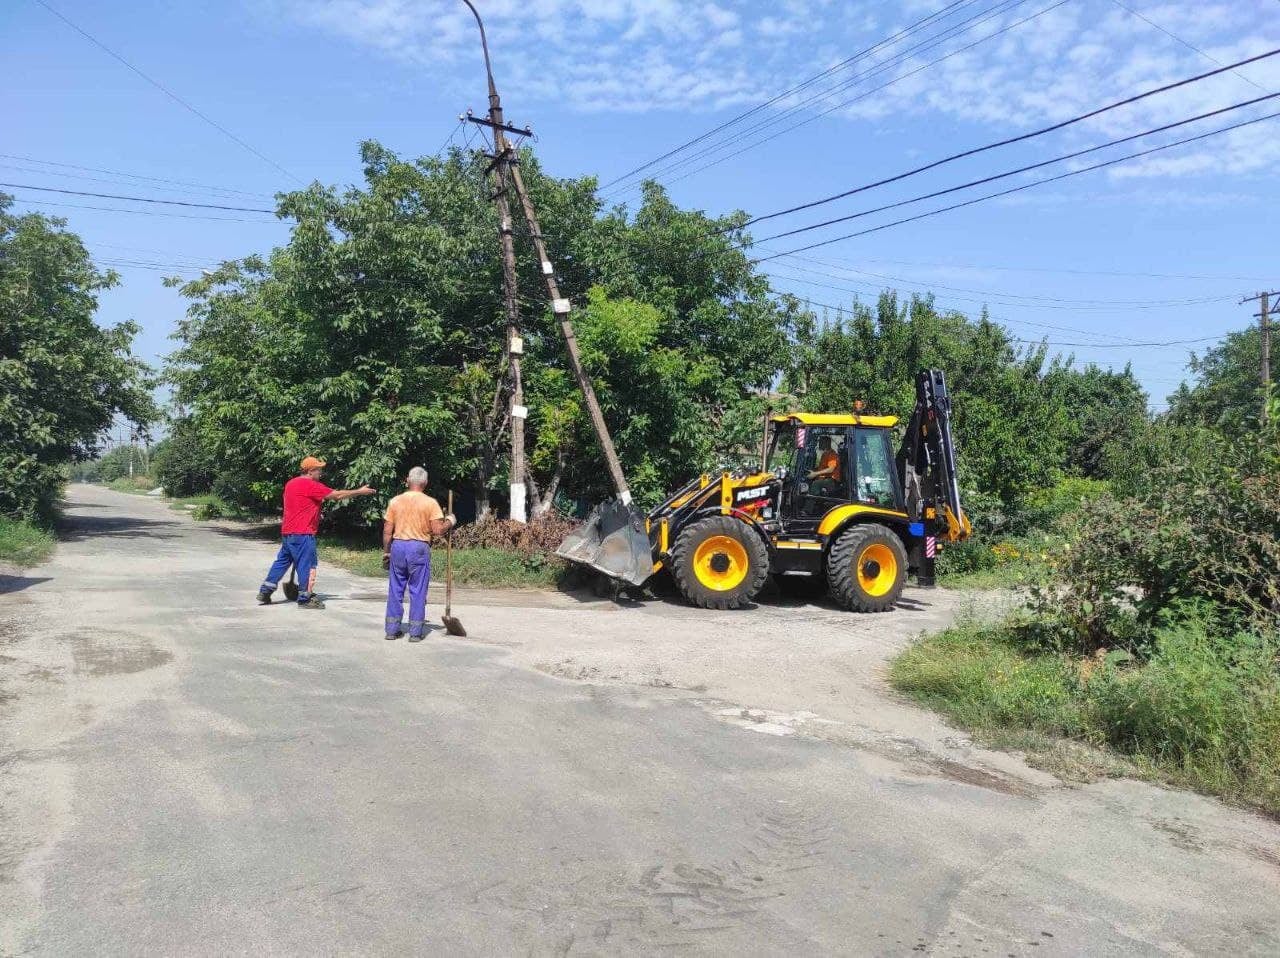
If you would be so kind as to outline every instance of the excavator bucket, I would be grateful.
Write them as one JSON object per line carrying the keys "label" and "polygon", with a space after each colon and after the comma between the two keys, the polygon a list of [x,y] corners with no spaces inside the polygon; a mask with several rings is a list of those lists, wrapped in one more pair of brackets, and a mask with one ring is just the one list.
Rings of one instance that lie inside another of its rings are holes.
{"label": "excavator bucket", "polygon": [[582,526],[566,537],[557,550],[556,555],[570,562],[591,568],[608,576],[636,586],[642,585],[652,574],[653,562],[651,547],[645,526],[645,517],[632,505],[612,500],[595,508]]}

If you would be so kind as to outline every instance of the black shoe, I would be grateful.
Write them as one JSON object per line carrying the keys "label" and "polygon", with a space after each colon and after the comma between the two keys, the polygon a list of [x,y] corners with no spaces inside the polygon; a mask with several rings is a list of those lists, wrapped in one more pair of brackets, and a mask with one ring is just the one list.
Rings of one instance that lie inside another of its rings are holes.
{"label": "black shoe", "polygon": [[272,594],[270,593],[260,591],[257,595],[257,600],[258,604],[263,605],[272,604]]}
{"label": "black shoe", "polygon": [[308,609],[321,610],[325,608],[325,603],[318,597],[313,595],[306,600],[297,602],[300,609]]}
{"label": "black shoe", "polygon": [[385,635],[385,639],[389,641],[399,639],[404,633],[398,630],[397,632]]}
{"label": "black shoe", "polygon": [[421,642],[426,637],[423,635],[409,635],[408,641],[412,643]]}

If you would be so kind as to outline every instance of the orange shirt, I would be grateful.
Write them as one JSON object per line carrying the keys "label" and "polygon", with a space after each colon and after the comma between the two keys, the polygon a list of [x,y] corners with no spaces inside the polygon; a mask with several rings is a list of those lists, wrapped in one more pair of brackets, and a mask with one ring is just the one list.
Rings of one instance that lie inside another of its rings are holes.
{"label": "orange shirt", "polygon": [[443,519],[443,513],[439,503],[433,498],[419,491],[408,491],[393,498],[387,506],[384,518],[392,523],[394,539],[430,542],[432,538],[432,520]]}
{"label": "orange shirt", "polygon": [[821,455],[818,467],[819,471],[834,467],[834,471],[830,476],[834,481],[842,481],[842,473],[838,454],[833,450],[825,450]]}

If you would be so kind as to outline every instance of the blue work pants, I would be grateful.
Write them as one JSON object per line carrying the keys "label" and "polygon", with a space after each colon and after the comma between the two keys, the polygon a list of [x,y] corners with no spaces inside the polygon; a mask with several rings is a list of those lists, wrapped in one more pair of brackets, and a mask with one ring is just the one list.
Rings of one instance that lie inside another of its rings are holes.
{"label": "blue work pants", "polygon": [[426,603],[430,574],[431,549],[428,543],[418,540],[394,539],[391,545],[389,585],[385,623],[386,635],[394,635],[400,632],[403,612],[403,597],[407,587],[409,594],[409,637],[421,637],[425,635]]}
{"label": "blue work pants", "polygon": [[316,576],[317,560],[316,536],[307,534],[290,534],[283,536],[279,552],[260,588],[260,592],[267,595],[273,594],[280,581],[292,566],[296,568],[296,575],[299,590],[298,602],[306,602],[311,596]]}

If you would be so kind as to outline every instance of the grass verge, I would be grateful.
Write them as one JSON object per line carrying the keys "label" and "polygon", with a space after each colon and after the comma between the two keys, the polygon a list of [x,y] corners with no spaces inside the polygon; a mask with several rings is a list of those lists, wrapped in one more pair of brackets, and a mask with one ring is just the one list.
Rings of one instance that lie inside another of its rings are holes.
{"label": "grass verge", "polygon": [[1011,624],[967,623],[922,640],[899,655],[891,664],[890,678],[894,687],[951,718],[988,745],[1024,750],[1032,762],[1065,777],[1086,780],[1107,775],[1128,774],[1191,788],[1280,814],[1280,636],[1214,636],[1192,621],[1157,630],[1150,656],[1140,663],[1115,654],[1085,657],[1031,651],[1021,645]]}
{"label": "grass verge", "polygon": [[[564,564],[558,560],[541,556],[525,557],[517,553],[493,548],[477,547],[453,550],[454,579],[456,584],[493,588],[523,588],[548,589],[557,587],[565,570]],[[322,537],[320,543],[320,559],[360,575],[385,578],[387,574],[381,565],[382,549]],[[445,574],[445,557],[443,547],[434,547],[432,558],[432,581],[443,582]]]}
{"label": "grass verge", "polygon": [[37,565],[47,560],[54,550],[55,542],[53,535],[47,531],[29,522],[0,517],[0,561],[9,562],[21,567]]}

